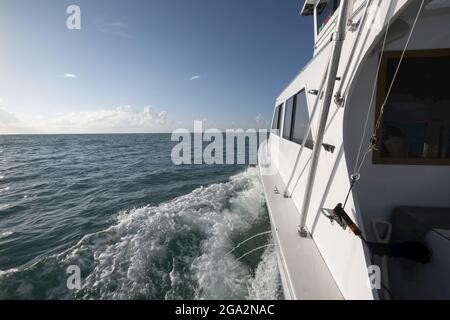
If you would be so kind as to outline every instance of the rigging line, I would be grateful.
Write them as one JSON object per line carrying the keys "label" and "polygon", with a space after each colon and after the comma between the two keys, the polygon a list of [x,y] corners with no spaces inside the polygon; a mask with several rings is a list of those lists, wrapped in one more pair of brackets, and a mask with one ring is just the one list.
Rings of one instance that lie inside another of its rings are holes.
{"label": "rigging line", "polygon": [[346,197],[345,201],[343,205],[343,208],[344,210],[349,199],[351,192],[353,189],[357,181],[356,175],[355,175],[353,176],[352,176],[351,180],[351,184],[347,194]]}
{"label": "rigging line", "polygon": [[[416,26],[424,5],[425,0],[422,1],[409,34],[403,50],[398,64],[385,98],[381,107],[379,116],[376,123],[370,143],[364,155],[360,165],[358,166],[356,162],[354,175],[358,176],[368,153],[374,148],[374,144],[376,135],[381,125],[381,123],[384,113],[385,107],[389,98],[391,92],[395,83],[397,77],[405,55]],[[370,111],[373,105],[369,105],[369,111],[368,116],[370,116]],[[365,128],[365,131],[362,137],[363,140],[367,128]],[[376,87],[376,83],[374,83],[374,88]],[[368,121],[367,117],[366,122],[367,126]],[[380,64],[382,59],[380,57]],[[359,161],[359,158],[356,159]]]}
{"label": "rigging line", "polygon": [[354,170],[354,174],[357,174],[357,169],[363,146],[367,130],[371,112],[376,90],[382,63],[382,59],[384,54],[386,42],[387,42],[387,36],[389,31],[390,25],[390,19],[388,19],[382,47],[379,61],[375,78],[368,110],[366,117],[365,124],[363,132],[361,139],[359,148],[355,164]]}
{"label": "rigging line", "polygon": [[231,250],[227,253],[224,255],[226,256],[232,253],[233,252],[242,245],[247,242],[259,236],[260,236],[271,233],[273,232],[271,230],[269,231],[262,232],[253,236],[252,236],[241,242],[237,245]]}
{"label": "rigging line", "polygon": [[246,253],[237,259],[235,260],[238,261],[239,261],[250,254],[259,250],[270,247],[274,247],[277,245],[272,243],[271,244],[267,244],[256,248]]}

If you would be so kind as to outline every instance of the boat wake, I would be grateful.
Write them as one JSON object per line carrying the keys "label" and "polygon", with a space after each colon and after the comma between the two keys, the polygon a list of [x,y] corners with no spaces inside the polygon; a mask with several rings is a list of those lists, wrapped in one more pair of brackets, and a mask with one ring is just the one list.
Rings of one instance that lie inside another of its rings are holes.
{"label": "boat wake", "polygon": [[[119,213],[113,225],[103,231],[85,236],[74,247],[60,254],[39,259],[31,266],[0,272],[0,299],[40,299],[277,299],[281,297],[280,283],[274,246],[269,246],[242,259],[239,258],[256,247],[268,244],[271,240],[268,236],[248,244],[228,255],[235,245],[249,237],[270,228],[257,168],[249,168],[243,172],[230,178],[228,182],[199,188],[188,194],[156,206],[148,206]],[[67,268],[74,265],[81,269],[81,289],[72,291],[67,288]]]}

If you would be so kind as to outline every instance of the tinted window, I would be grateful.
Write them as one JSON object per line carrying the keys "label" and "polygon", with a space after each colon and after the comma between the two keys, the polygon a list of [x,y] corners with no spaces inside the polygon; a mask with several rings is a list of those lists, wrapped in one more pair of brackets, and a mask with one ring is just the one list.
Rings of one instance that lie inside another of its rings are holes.
{"label": "tinted window", "polygon": [[279,122],[280,112],[281,106],[277,106],[275,109],[274,117],[272,125],[272,129],[275,130],[279,129]]}
{"label": "tinted window", "polygon": [[286,101],[285,106],[285,113],[283,131],[283,138],[288,139],[290,140],[291,138],[292,120],[294,103],[294,97],[292,97]]}
{"label": "tinted window", "polygon": [[[436,159],[449,159],[450,140],[449,136],[450,128],[450,93],[447,82],[442,80],[447,78],[450,67],[450,51],[435,51],[424,52],[407,52],[386,105],[381,129],[379,133],[381,146],[379,156],[385,159],[401,159],[406,162],[410,159]],[[399,61],[398,53],[392,53],[385,59],[385,82],[379,84],[384,96],[392,80]],[[377,103],[382,105],[383,99]]]}
{"label": "tinted window", "polygon": [[[278,130],[280,130],[282,125],[282,121],[283,109],[284,108],[283,105],[280,105],[279,108],[278,124]],[[279,134],[280,136],[280,131]]]}
{"label": "tinted window", "polygon": [[280,135],[280,130],[282,122],[283,106],[282,104],[275,108],[274,116],[272,125],[272,129],[274,134]]}
{"label": "tinted window", "polygon": [[[302,144],[308,129],[309,121],[310,121],[308,108],[307,103],[306,94],[304,90],[297,94],[295,98],[294,117],[292,140],[297,143]],[[312,148],[313,146],[312,136],[310,132],[309,134],[305,146]]]}
{"label": "tinted window", "polygon": [[339,6],[340,2],[340,0],[330,0],[326,1],[323,1],[317,5],[317,30],[319,34],[322,30],[328,23]]}

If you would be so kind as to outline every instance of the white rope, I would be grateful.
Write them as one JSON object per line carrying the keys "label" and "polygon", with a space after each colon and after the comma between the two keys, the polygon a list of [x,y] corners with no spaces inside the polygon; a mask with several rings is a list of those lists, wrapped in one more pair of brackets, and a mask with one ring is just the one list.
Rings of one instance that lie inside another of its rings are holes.
{"label": "white rope", "polygon": [[[367,132],[368,124],[373,103],[378,80],[379,74],[381,68],[382,60],[383,53],[384,53],[387,36],[390,24],[390,20],[389,19],[385,34],[379,63],[373,88],[370,102],[360,146],[355,164],[354,172],[352,178],[358,180],[360,175],[360,171],[367,157],[367,154],[373,150],[372,139],[369,145],[363,156],[360,164],[358,165],[366,132]],[[413,34],[424,5],[425,0],[422,1],[408,37],[392,80],[380,110],[380,113],[375,126],[372,137],[376,137],[376,135],[381,125],[381,121],[383,117],[385,108],[399,71],[403,61],[411,39]]]}
{"label": "white rope", "polygon": [[[373,103],[377,86],[378,78],[379,80],[379,75],[381,68],[383,55],[385,50],[385,46],[387,41],[387,37],[390,26],[390,18],[387,23],[387,25],[383,41],[382,50],[381,48],[381,53],[375,77],[368,111],[366,117],[363,133],[361,139],[359,148],[355,164],[354,171],[354,175],[359,174],[359,171],[357,169],[362,150],[367,130]],[[363,159],[362,164],[364,161]]]}
{"label": "white rope", "polygon": [[242,245],[255,238],[263,235],[272,233],[272,231],[266,231],[252,236],[241,242],[237,245],[224,256],[226,256],[232,253],[233,252]]}
{"label": "white rope", "polygon": [[235,260],[238,261],[239,261],[250,254],[254,252],[268,247],[273,247],[277,245],[275,244],[268,244],[261,246],[254,249],[246,253],[237,259]]}

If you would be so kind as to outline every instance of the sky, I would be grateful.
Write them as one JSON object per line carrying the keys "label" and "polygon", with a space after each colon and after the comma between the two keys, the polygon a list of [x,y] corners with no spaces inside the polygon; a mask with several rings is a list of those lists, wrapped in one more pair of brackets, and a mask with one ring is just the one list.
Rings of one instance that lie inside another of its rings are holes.
{"label": "sky", "polygon": [[[267,128],[271,120],[276,97],[310,59],[313,52],[312,18],[300,16],[302,0],[48,0],[0,0],[0,133],[135,133],[170,132],[177,128],[192,129],[194,120],[203,120],[205,128]],[[70,15],[66,11],[71,4],[81,8],[81,30],[67,29],[66,22]]]}

